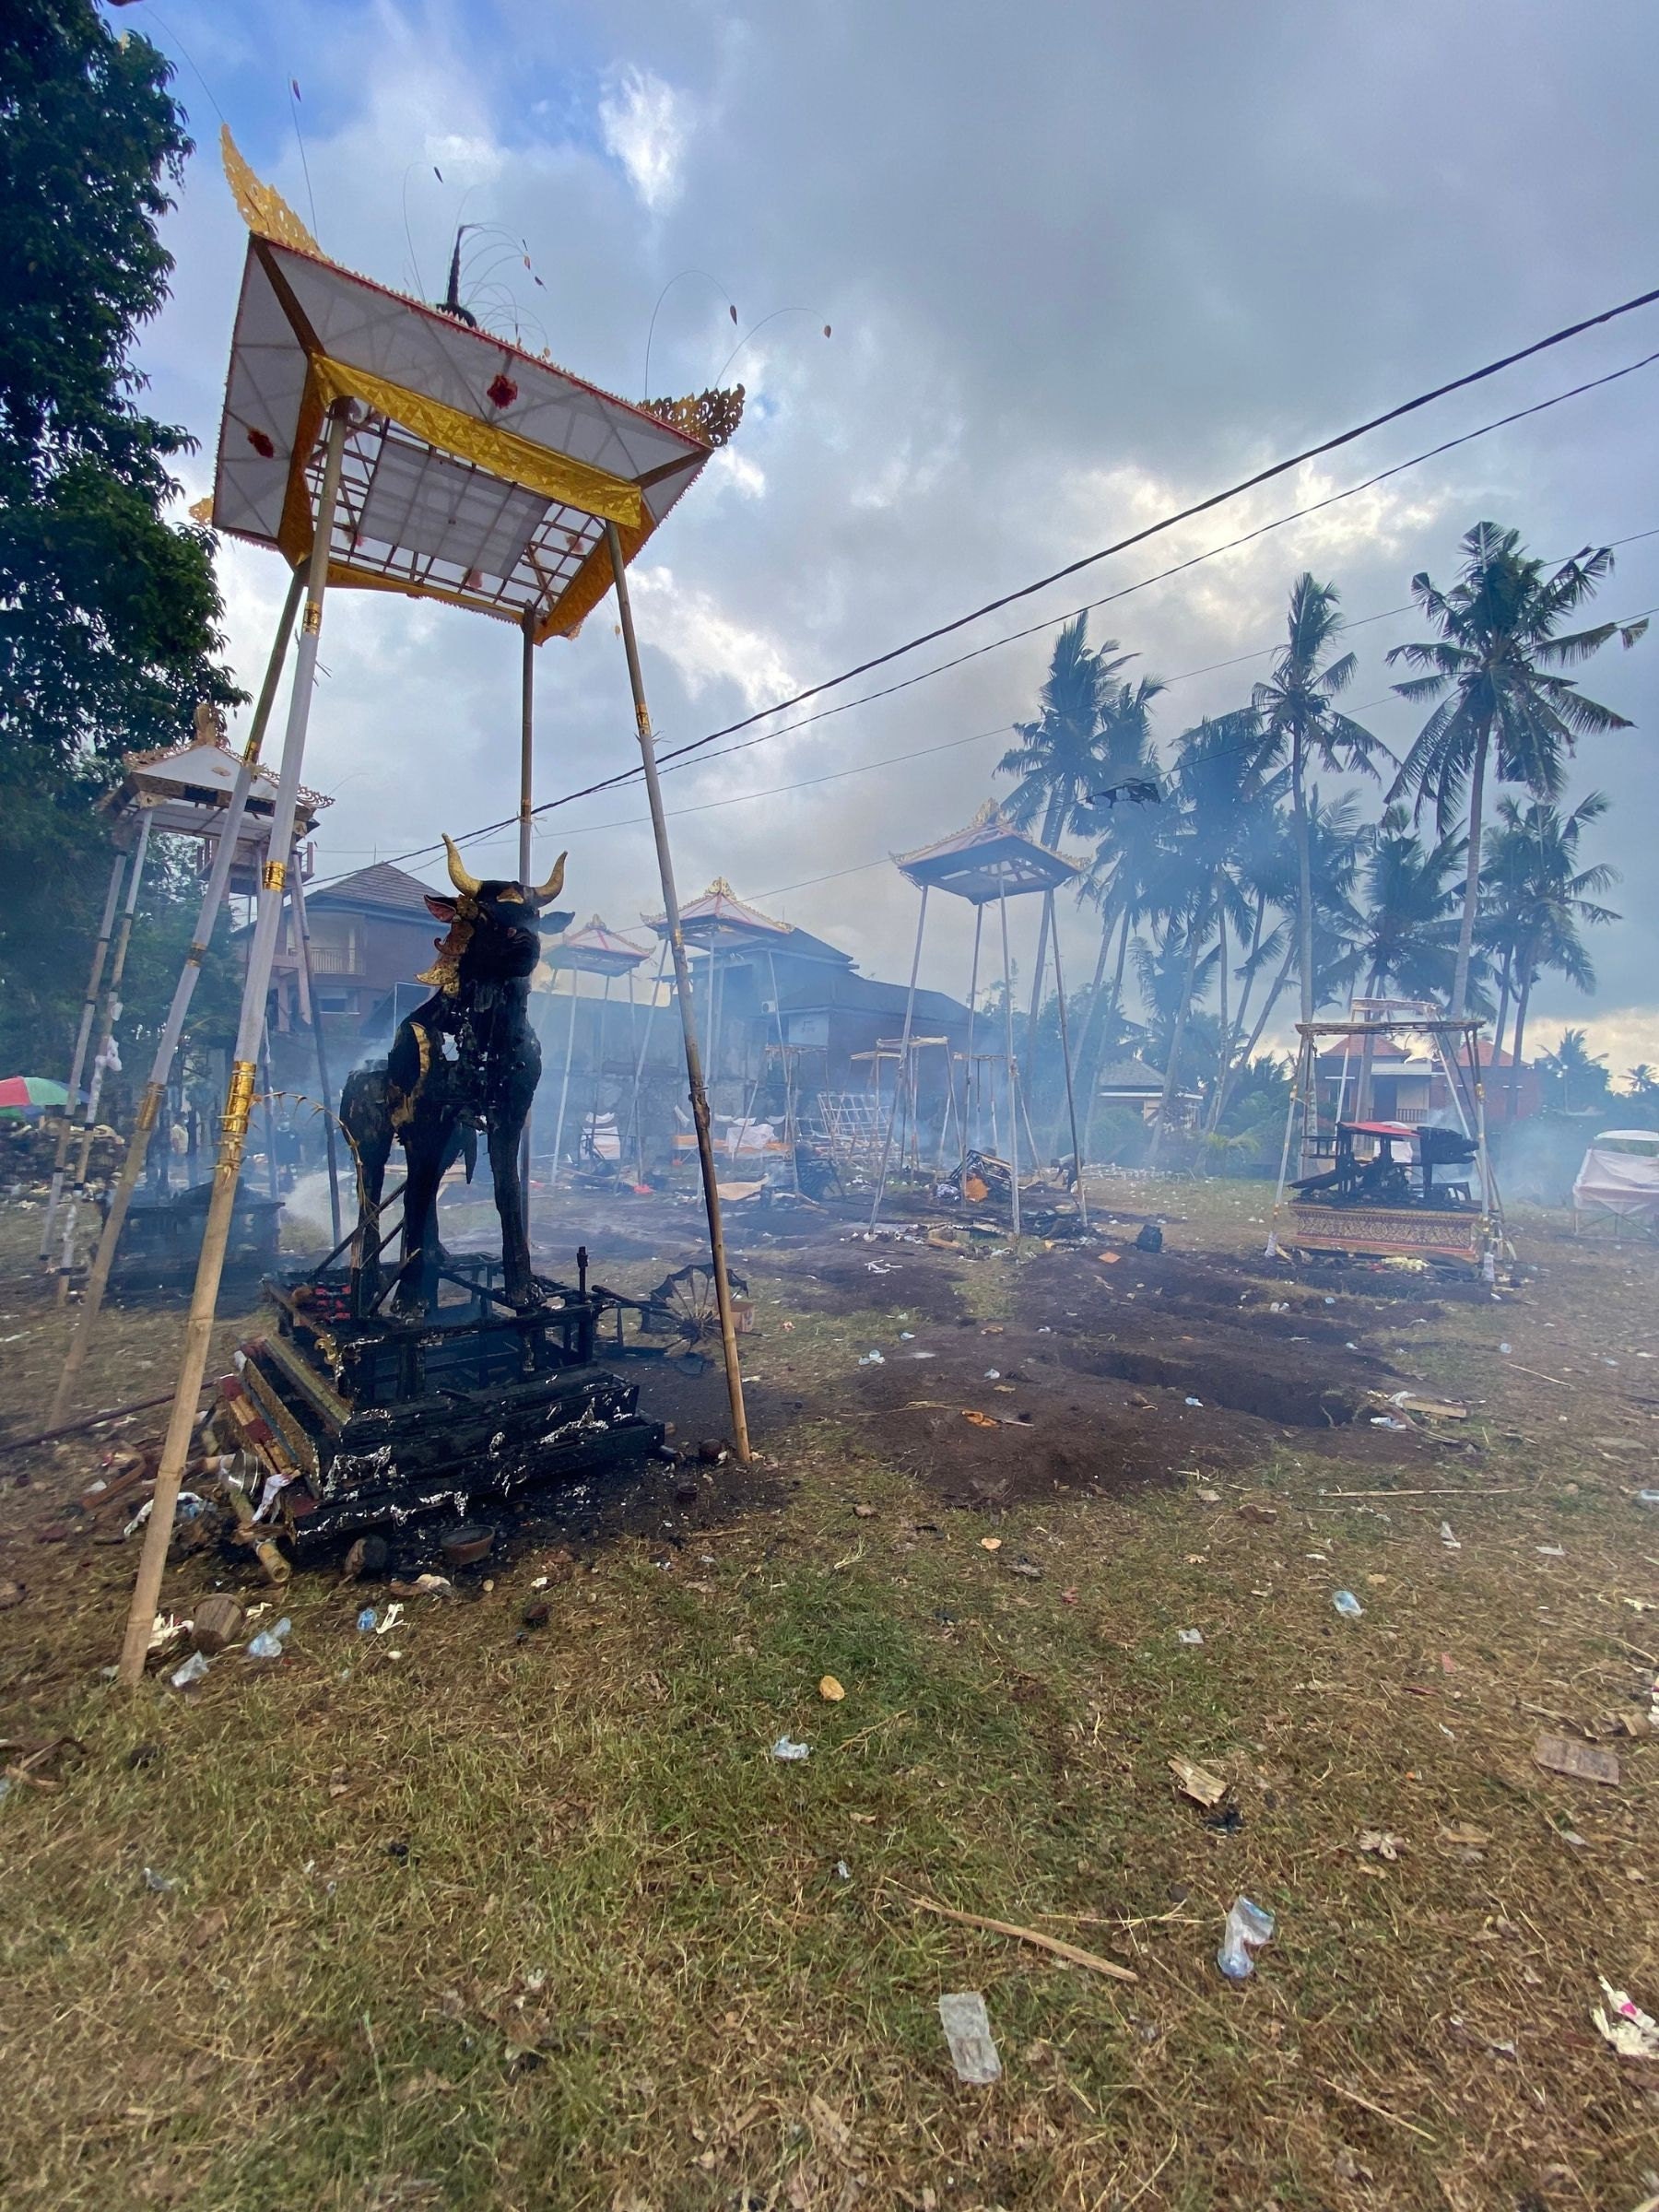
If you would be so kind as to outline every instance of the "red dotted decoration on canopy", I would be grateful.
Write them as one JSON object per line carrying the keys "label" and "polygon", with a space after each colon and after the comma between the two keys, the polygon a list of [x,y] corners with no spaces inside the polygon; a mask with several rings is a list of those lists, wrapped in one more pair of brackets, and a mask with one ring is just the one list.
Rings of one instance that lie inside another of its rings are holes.
{"label": "red dotted decoration on canopy", "polygon": [[496,409],[503,409],[511,406],[520,394],[518,385],[504,372],[499,372],[487,389],[487,395]]}

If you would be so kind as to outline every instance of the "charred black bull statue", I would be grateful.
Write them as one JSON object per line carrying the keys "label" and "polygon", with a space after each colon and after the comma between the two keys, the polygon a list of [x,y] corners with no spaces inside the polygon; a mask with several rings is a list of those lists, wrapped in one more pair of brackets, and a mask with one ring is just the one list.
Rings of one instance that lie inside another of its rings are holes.
{"label": "charred black bull statue", "polygon": [[458,897],[426,899],[430,912],[450,926],[432,966],[415,980],[433,986],[433,995],[398,1026],[386,1065],[355,1071],[343,1088],[340,1121],[353,1147],[359,1176],[358,1313],[366,1318],[379,1298],[378,1225],[385,1170],[394,1141],[402,1141],[407,1171],[395,1304],[403,1314],[424,1315],[435,1303],[440,1257],[435,1205],[441,1176],[480,1129],[485,1134],[501,1231],[505,1298],[520,1311],[534,1307],[541,1297],[532,1275],[518,1164],[520,1142],[541,1072],[541,1053],[527,1014],[528,983],[540,958],[542,931],[566,928],[573,916],[545,912],[563,886],[564,854],[542,887],[471,877],[446,835],[449,874]]}

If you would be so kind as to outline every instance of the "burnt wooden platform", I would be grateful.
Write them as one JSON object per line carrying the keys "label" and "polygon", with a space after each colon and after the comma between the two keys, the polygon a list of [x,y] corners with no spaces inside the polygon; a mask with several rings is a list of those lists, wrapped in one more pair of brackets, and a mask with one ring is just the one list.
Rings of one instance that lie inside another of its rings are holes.
{"label": "burnt wooden platform", "polygon": [[448,1264],[448,1301],[424,1322],[388,1316],[353,1321],[346,1270],[266,1279],[276,1326],[239,1348],[238,1371],[220,1383],[220,1434],[251,1449],[260,1467],[260,1504],[300,1548],[432,1512],[457,1512],[529,1488],[642,1460],[663,1445],[664,1429],[638,1412],[638,1388],[593,1359],[599,1300],[586,1289],[544,1281],[547,1303],[521,1313],[500,1304],[497,1263],[466,1257]]}

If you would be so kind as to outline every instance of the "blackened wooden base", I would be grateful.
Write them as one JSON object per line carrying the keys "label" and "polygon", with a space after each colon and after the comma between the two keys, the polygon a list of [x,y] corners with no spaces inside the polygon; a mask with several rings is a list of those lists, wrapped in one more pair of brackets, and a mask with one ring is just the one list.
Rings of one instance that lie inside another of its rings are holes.
{"label": "blackened wooden base", "polygon": [[638,1387],[592,1360],[595,1304],[587,1292],[548,1283],[547,1304],[520,1314],[491,1301],[489,1263],[457,1264],[475,1291],[424,1322],[349,1320],[349,1289],[343,1275],[270,1280],[265,1286],[276,1307],[276,1329],[242,1345],[238,1376],[223,1387],[226,1408],[269,1475],[289,1477],[276,1495],[286,1532],[301,1552],[329,1539],[438,1512],[465,1514],[471,1506],[551,1481],[568,1481],[646,1457],[664,1443],[664,1429],[637,1412]]}

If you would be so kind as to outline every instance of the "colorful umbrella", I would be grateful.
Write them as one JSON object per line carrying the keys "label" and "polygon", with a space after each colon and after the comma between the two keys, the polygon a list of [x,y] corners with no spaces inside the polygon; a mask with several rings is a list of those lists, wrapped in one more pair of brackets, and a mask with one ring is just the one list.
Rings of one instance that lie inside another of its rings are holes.
{"label": "colorful umbrella", "polygon": [[63,1106],[67,1102],[67,1092],[64,1085],[50,1078],[36,1077],[15,1077],[0,1079],[0,1108]]}

